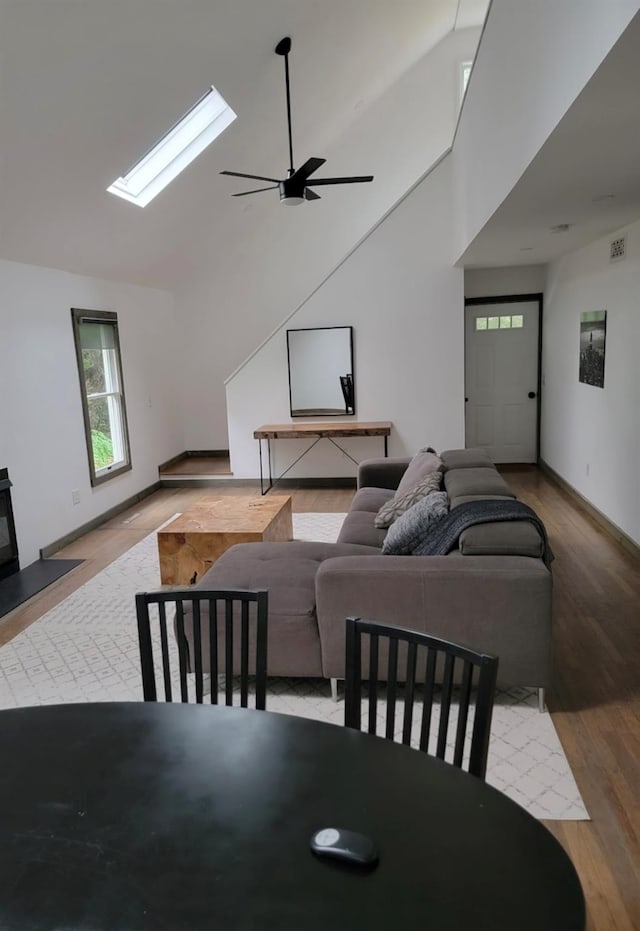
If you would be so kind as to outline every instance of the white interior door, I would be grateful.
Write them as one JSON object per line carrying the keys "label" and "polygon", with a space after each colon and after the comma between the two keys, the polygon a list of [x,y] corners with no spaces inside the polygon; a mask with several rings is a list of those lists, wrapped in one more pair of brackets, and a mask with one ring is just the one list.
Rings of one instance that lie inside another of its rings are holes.
{"label": "white interior door", "polygon": [[539,304],[534,300],[525,302],[477,304],[465,306],[465,409],[466,447],[484,447],[495,462],[534,463],[537,457]]}

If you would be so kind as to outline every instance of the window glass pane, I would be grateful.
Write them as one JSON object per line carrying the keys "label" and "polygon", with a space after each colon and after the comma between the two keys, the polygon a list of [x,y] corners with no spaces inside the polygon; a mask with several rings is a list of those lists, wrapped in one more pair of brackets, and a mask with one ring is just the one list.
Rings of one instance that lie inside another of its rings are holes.
{"label": "window glass pane", "polygon": [[479,317],[481,318],[476,318],[475,323],[475,327],[476,331],[485,330],[487,329],[487,317]]}
{"label": "window glass pane", "polygon": [[106,391],[105,362],[105,358],[102,350],[96,349],[83,350],[82,355],[83,371],[84,379],[87,395],[102,393]]}
{"label": "window glass pane", "polygon": [[103,397],[88,399],[88,407],[91,432],[91,440],[95,470],[97,471],[113,464],[114,460],[112,429],[108,399]]}
{"label": "window glass pane", "polygon": [[512,315],[511,324],[512,328],[523,328],[523,315]]}
{"label": "window glass pane", "polygon": [[493,316],[488,318],[488,329],[492,330],[493,329],[499,329],[499,316]]}
{"label": "window glass pane", "polygon": [[511,328],[511,315],[500,316],[500,328],[502,329]]}

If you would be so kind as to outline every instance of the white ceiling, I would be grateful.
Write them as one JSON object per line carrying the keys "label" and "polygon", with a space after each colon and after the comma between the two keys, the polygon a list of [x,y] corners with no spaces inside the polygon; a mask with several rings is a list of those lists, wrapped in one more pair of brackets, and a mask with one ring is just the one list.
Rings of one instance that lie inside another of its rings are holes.
{"label": "white ceiling", "polygon": [[[245,184],[218,175],[222,168],[283,177],[288,163],[283,63],[272,51],[281,36],[292,35],[291,67],[294,151],[296,164],[333,146],[329,174],[367,173],[368,165],[339,160],[339,139],[356,113],[360,113],[452,29],[481,23],[488,0],[193,0],[0,0],[0,257],[107,278],[172,288],[193,271],[203,243],[238,232],[237,218],[248,205],[229,196]],[[130,167],[211,84],[216,86],[239,116],[232,126],[144,210],[105,193],[106,186]]]}
{"label": "white ceiling", "polygon": [[[511,192],[462,256],[458,264],[470,267],[535,264],[548,262],[640,218],[640,13],[633,20]],[[551,232],[551,226],[570,224],[568,232]]]}

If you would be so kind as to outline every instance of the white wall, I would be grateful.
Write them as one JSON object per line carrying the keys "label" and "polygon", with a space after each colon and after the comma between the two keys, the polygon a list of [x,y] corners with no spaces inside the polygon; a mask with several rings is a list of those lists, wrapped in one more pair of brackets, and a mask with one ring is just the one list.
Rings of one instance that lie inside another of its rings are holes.
{"label": "white wall", "polygon": [[281,209],[274,192],[237,201],[237,222],[211,256],[209,268],[177,294],[177,306],[184,321],[183,350],[188,361],[183,374],[183,401],[186,444],[188,449],[225,448],[228,444],[224,380],[311,294],[349,251],[451,145],[459,104],[459,64],[473,56],[480,31],[475,28],[455,31],[431,51],[368,108],[356,113],[343,138],[317,153],[327,158],[322,175],[374,173],[374,183],[322,189],[322,200],[293,209]]}
{"label": "white wall", "polygon": [[[622,262],[609,263],[609,242],[621,234],[616,232],[550,265],[545,297],[543,340],[543,376],[541,458],[636,543],[640,543],[640,369],[637,361],[640,344],[640,226],[640,221],[627,228],[627,258]],[[578,379],[580,313],[595,310],[607,310],[604,389],[580,383]]]}
{"label": "white wall", "polygon": [[[175,402],[174,381],[179,368],[173,356],[176,323],[172,297],[165,292],[73,275],[58,271],[0,260],[0,466],[9,468],[21,566],[26,566],[38,558],[39,550],[157,481],[159,464],[184,449]],[[79,382],[70,311],[72,307],[116,311],[118,319],[133,470],[95,488],[90,486]],[[80,505],[72,505],[72,493],[76,488],[80,493]]]}
{"label": "white wall", "polygon": [[544,292],[547,270],[546,265],[530,265],[489,268],[465,269],[464,278],[465,297],[469,298],[521,294],[540,293]]}
{"label": "white wall", "polygon": [[637,0],[493,0],[475,61],[454,145],[455,207],[455,257],[462,254],[512,189],[550,134],[640,7]]}
{"label": "white wall", "polygon": [[[303,306],[228,383],[229,439],[234,477],[258,476],[258,445],[252,430],[264,423],[289,422],[285,328],[352,324],[354,328],[354,371],[357,421],[393,421],[389,455],[409,455],[425,444],[439,449],[464,446],[464,398],[463,271],[451,266],[451,168],[449,156],[415,188]],[[291,472],[291,476],[354,476],[355,466],[325,441]],[[382,441],[372,439],[344,440],[344,446],[358,459],[382,455]],[[276,473],[282,472],[305,447],[304,441],[277,441]]]}

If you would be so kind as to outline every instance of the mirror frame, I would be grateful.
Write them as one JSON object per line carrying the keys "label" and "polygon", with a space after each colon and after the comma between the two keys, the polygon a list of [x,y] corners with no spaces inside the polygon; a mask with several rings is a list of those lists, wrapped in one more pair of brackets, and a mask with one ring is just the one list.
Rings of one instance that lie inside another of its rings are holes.
{"label": "mirror frame", "polygon": [[[286,330],[288,377],[289,387],[290,416],[293,418],[328,417],[354,417],[356,412],[355,391],[354,362],[353,331],[353,326],[349,325],[335,325],[337,326],[315,327],[305,327],[289,329]],[[290,333],[327,331],[325,330],[348,330],[350,363],[352,383],[352,397],[353,403],[350,411],[345,410],[340,412],[311,414],[307,413],[294,413],[292,394],[291,377],[291,370]]]}

